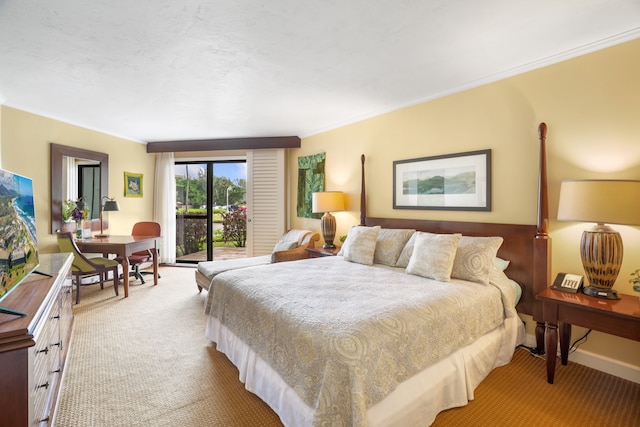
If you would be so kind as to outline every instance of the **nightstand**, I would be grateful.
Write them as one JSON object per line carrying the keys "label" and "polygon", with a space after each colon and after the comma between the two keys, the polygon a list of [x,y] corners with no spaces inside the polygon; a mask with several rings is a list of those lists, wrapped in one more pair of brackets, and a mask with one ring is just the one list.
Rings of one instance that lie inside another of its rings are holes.
{"label": "nightstand", "polygon": [[306,248],[306,251],[308,251],[309,258],[315,258],[331,256],[336,256],[340,250],[342,248],[338,247],[331,249],[319,247],[320,248]]}
{"label": "nightstand", "polygon": [[543,306],[543,320],[545,324],[545,347],[547,355],[547,382],[553,385],[556,363],[556,351],[559,331],[560,337],[560,347],[562,364],[567,366],[569,345],[571,337],[571,324],[630,339],[640,342],[640,302],[636,296],[620,295],[621,300],[610,300],[591,297],[579,292],[575,294],[547,288],[536,296],[537,300],[541,301]]}

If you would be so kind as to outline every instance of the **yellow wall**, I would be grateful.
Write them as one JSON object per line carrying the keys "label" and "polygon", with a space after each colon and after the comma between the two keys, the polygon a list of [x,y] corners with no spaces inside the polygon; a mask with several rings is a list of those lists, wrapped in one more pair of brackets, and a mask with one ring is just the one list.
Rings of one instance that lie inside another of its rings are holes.
{"label": "yellow wall", "polygon": [[[369,216],[535,224],[538,168],[538,123],[545,121],[549,128],[547,139],[548,146],[550,227],[553,246],[553,276],[558,272],[582,273],[579,251],[580,234],[589,224],[556,222],[559,187],[561,180],[591,178],[640,180],[640,39],[480,87],[397,111],[303,139],[301,148],[290,151],[289,166],[291,176],[296,176],[298,157],[326,151],[326,189],[346,192],[349,211],[335,214],[338,225],[337,235],[346,234],[349,227],[359,222],[360,154],[366,154],[366,179]],[[475,212],[392,210],[392,161],[483,149],[492,148],[492,212]],[[580,348],[640,367],[640,343],[600,333],[594,332]],[[625,247],[623,267],[615,287],[619,292],[635,295],[628,281],[631,272],[640,267],[640,227],[614,226],[622,235]],[[290,204],[292,227],[320,230],[319,221],[296,217],[294,198]],[[526,316],[528,334],[533,334],[533,322]],[[586,331],[574,326],[574,339]],[[292,181],[293,195],[297,189],[297,183]]]}
{"label": "yellow wall", "polygon": [[[145,145],[65,123],[1,105],[0,133],[2,168],[33,178],[34,186],[38,241],[40,250],[44,253],[58,252],[54,236],[50,232],[50,143],[54,143],[107,153],[109,157],[109,195],[114,196],[120,205],[120,211],[109,213],[109,229],[112,234],[129,234],[134,223],[141,220],[151,220],[153,212],[153,198],[155,155],[147,154]],[[144,174],[143,183],[143,198],[124,198],[124,171]]]}

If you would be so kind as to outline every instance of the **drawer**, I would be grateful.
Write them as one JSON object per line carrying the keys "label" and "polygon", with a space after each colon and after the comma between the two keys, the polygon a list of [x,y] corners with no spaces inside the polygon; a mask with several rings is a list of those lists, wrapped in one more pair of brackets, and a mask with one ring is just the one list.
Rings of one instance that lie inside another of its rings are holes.
{"label": "drawer", "polygon": [[62,357],[61,352],[62,343],[60,335],[60,319],[59,304],[54,304],[52,311],[48,313],[42,328],[35,339],[36,345],[30,349],[32,357],[33,376],[31,392],[33,405],[32,414],[34,425],[38,425],[40,421],[48,418],[52,409],[54,391],[56,390],[60,379]]}

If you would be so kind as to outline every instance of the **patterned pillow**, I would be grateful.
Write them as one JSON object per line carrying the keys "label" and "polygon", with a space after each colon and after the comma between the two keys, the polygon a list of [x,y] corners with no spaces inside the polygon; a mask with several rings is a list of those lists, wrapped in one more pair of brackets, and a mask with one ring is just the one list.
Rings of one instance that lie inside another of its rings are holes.
{"label": "patterned pillow", "polygon": [[374,263],[384,264],[390,266],[395,266],[398,258],[403,248],[409,239],[416,230],[402,229],[389,229],[381,228],[377,240],[374,256]]}
{"label": "patterned pillow", "polygon": [[450,281],[452,270],[457,248],[461,237],[461,234],[437,234],[422,232],[418,232],[415,241],[415,246],[407,267],[406,272],[412,274],[422,276],[444,282]]}
{"label": "patterned pillow", "polygon": [[395,266],[397,267],[406,268],[412,255],[414,248],[415,240],[417,233],[414,233],[407,242],[403,248],[399,256]]}
{"label": "patterned pillow", "polygon": [[372,265],[376,246],[377,239],[381,226],[370,227],[364,226],[355,226],[350,229],[344,245],[341,251],[345,260],[356,263],[368,265]]}
{"label": "patterned pillow", "polygon": [[462,236],[458,246],[454,262],[451,276],[454,278],[462,279],[483,284],[489,284],[489,275],[496,258],[496,254],[503,241],[503,237],[480,237]]}

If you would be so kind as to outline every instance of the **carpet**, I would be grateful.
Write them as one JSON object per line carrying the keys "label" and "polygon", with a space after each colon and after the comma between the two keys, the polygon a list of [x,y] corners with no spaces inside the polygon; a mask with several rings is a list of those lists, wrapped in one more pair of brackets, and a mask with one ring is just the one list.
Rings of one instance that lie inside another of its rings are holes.
{"label": "carpet", "polygon": [[144,285],[131,281],[129,298],[116,297],[108,285],[102,291],[98,285],[83,287],[81,303],[73,307],[75,321],[70,354],[64,376],[55,426],[64,426],[282,426],[277,415],[256,396],[246,391],[238,379],[238,371],[204,336],[206,317],[203,312],[206,293],[199,294],[194,279],[194,268],[174,267],[161,267],[159,284],[155,287],[150,280]]}

